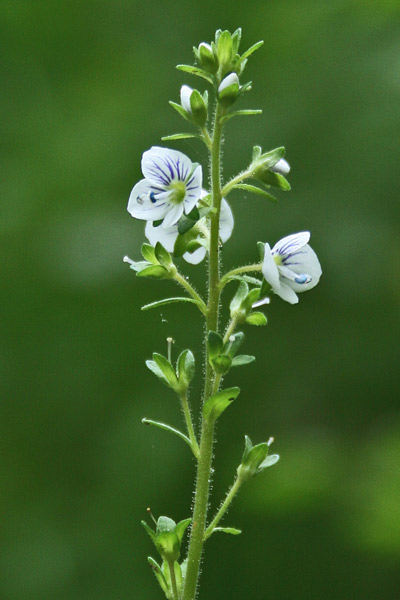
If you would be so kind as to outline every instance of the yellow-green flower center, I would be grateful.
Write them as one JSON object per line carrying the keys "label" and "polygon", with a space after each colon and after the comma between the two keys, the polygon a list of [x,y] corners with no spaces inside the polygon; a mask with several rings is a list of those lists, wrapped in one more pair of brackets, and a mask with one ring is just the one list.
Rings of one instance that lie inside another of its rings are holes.
{"label": "yellow-green flower center", "polygon": [[169,199],[172,204],[180,204],[184,200],[186,193],[186,185],[183,181],[177,180],[179,181],[172,181],[168,188],[171,192]]}
{"label": "yellow-green flower center", "polygon": [[277,253],[273,255],[273,258],[277,266],[279,266],[283,264],[283,261],[281,255]]}

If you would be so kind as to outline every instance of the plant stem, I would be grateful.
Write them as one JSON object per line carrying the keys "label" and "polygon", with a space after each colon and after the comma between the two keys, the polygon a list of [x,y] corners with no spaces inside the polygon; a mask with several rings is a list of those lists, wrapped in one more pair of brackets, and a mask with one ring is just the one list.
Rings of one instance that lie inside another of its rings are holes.
{"label": "plant stem", "polygon": [[194,431],[193,425],[188,402],[187,393],[180,395],[181,406],[184,414],[188,435],[191,443],[191,447],[194,455],[197,459],[199,456],[199,448],[196,437]]}
{"label": "plant stem", "polygon": [[[210,213],[211,226],[210,231],[209,269],[208,290],[208,304],[206,318],[206,345],[204,394],[203,403],[207,400],[213,392],[218,389],[219,381],[215,380],[208,359],[207,339],[209,330],[217,331],[220,294],[219,283],[220,274],[219,269],[219,230],[220,210],[222,198],[221,189],[221,150],[222,128],[221,119],[225,110],[217,103],[215,115],[211,152],[211,171],[212,205],[215,210]],[[192,527],[189,545],[187,569],[182,596],[182,600],[194,600],[196,592],[203,546],[209,495],[214,436],[214,422],[210,423],[203,416],[197,475]]]}
{"label": "plant stem", "polygon": [[175,281],[181,285],[189,294],[196,302],[201,312],[206,316],[207,312],[207,307],[205,303],[200,296],[187,280],[177,271],[174,276]]}
{"label": "plant stem", "polygon": [[225,198],[226,197],[235,185],[242,182],[244,180],[250,178],[253,174],[253,169],[249,169],[240,173],[236,176],[232,178],[229,182],[226,183],[222,190],[222,194]]}
{"label": "plant stem", "polygon": [[179,600],[179,596],[177,586],[175,574],[174,563],[172,562],[168,562],[168,565],[170,573],[171,583],[173,592],[174,600]]}
{"label": "plant stem", "polygon": [[254,272],[261,271],[262,267],[262,263],[255,263],[257,264],[246,265],[232,270],[226,273],[220,280],[219,287],[222,292],[223,287],[227,284],[232,277],[250,272]]}
{"label": "plant stem", "polygon": [[243,481],[238,477],[237,477],[228,492],[226,497],[224,501],[213,520],[208,527],[205,532],[204,536],[204,540],[208,539],[212,535],[213,531],[227,510],[234,497],[238,491]]}

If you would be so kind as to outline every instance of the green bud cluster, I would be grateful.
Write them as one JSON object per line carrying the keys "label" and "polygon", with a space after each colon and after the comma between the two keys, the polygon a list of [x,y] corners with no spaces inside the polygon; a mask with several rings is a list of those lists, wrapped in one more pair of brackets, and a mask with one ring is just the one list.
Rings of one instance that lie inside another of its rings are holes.
{"label": "green bud cluster", "polygon": [[221,335],[213,331],[209,331],[208,338],[208,348],[209,364],[218,375],[224,375],[233,367],[244,365],[254,361],[256,357],[247,355],[236,355],[237,352],[244,340],[244,332],[239,332],[230,336],[225,343]]}
{"label": "green bud cluster", "polygon": [[130,267],[135,271],[138,277],[147,277],[157,279],[173,279],[177,272],[170,253],[158,242],[155,247],[151,246],[150,244],[144,243],[141,248],[141,252],[144,260],[135,262],[125,258],[125,260],[130,263]]}
{"label": "green bud cluster", "polygon": [[285,148],[281,147],[277,148],[263,154],[260,146],[255,146],[253,149],[253,160],[248,170],[252,173],[252,177],[260,181],[269,188],[271,186],[286,191],[290,190],[291,186],[287,180],[282,174],[274,172],[272,169],[285,155]]}
{"label": "green bud cluster", "polygon": [[163,383],[169,387],[179,395],[185,394],[194,375],[195,367],[195,360],[192,352],[187,349],[180,354],[177,360],[175,369],[167,358],[161,354],[157,353],[153,353],[152,360],[147,360],[146,365]]}
{"label": "green bud cluster", "polygon": [[241,463],[237,469],[238,477],[243,481],[255,476],[267,468],[279,461],[279,455],[268,455],[269,451],[269,443],[264,442],[254,446],[248,436],[245,436],[245,447]]}
{"label": "green bud cluster", "polygon": [[261,326],[267,324],[267,319],[263,312],[256,311],[252,311],[253,304],[259,300],[261,288],[254,288],[250,290],[248,285],[245,281],[241,281],[237,291],[230,304],[230,311],[231,319],[240,324],[245,322],[252,325]]}
{"label": "green bud cluster", "polygon": [[148,557],[148,561],[158,581],[168,600],[174,599],[174,583],[179,594],[181,591],[185,567],[185,563],[179,564],[178,561],[180,555],[183,536],[191,520],[190,518],[180,521],[177,525],[170,517],[160,516],[157,521],[155,532],[145,521],[141,521],[143,526],[153,542],[162,559],[162,563],[161,567],[153,558]]}

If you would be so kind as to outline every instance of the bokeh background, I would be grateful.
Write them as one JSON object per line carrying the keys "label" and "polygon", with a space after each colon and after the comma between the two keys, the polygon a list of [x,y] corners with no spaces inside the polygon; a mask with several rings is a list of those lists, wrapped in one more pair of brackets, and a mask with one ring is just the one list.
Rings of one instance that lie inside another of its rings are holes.
{"label": "bokeh background", "polygon": [[[181,424],[176,400],[143,366],[153,351],[166,352],[166,336],[175,338],[174,353],[191,346],[199,364],[191,400],[197,411],[201,384],[202,321],[192,308],[179,306],[142,314],[140,305],[175,292],[173,284],[137,279],[121,260],[125,254],[138,258],[144,226],[127,215],[126,204],[131,187],[140,177],[141,152],[160,143],[160,137],[186,128],[166,102],[178,99],[182,83],[203,87],[202,82],[175,70],[175,64],[192,61],[192,46],[212,39],[217,28],[243,28],[242,51],[261,38],[266,43],[251,59],[246,73],[254,86],[240,107],[263,108],[263,116],[233,120],[226,126],[226,177],[247,165],[253,145],[286,146],[293,190],[273,206],[256,197],[237,196],[231,200],[236,220],[235,236],[222,251],[226,269],[255,260],[257,240],[269,241],[308,228],[325,272],[319,286],[293,307],[275,298],[268,309],[269,327],[248,329],[244,352],[255,353],[258,361],[229,375],[227,383],[243,387],[241,395],[219,425],[212,508],[216,509],[239,463],[245,432],[257,443],[274,434],[281,463],[243,488],[224,523],[244,529],[241,537],[214,536],[208,544],[200,598],[242,598],[392,600],[398,596],[400,547],[399,268],[400,4],[395,0],[331,0],[228,2],[93,0],[3,0],[0,7],[2,64],[1,289],[1,497],[0,596],[6,600],[112,600],[162,597],[145,559],[155,552],[139,523],[148,507],[179,520],[188,516],[192,499],[193,459],[179,440],[140,424],[143,416]],[[197,141],[175,142],[173,146],[206,165],[205,150]],[[204,267],[186,267],[199,289],[204,290]]]}

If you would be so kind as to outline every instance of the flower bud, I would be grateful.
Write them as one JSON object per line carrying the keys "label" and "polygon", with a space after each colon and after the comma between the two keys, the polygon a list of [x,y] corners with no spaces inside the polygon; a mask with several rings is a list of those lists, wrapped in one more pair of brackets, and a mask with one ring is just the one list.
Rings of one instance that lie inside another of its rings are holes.
{"label": "flower bud", "polygon": [[273,440],[273,437],[267,442],[261,443],[255,446],[254,447],[250,439],[246,434],[245,439],[245,449],[242,457],[242,461],[237,470],[238,476],[244,481],[258,474],[268,467],[276,463],[279,459],[279,455],[274,455],[268,456],[269,447]]}
{"label": "flower bud", "polygon": [[231,73],[225,77],[218,88],[218,99],[221,105],[226,108],[230,106],[235,102],[238,97],[240,92],[240,88],[239,79],[236,73]]}
{"label": "flower bud", "polygon": [[287,175],[290,171],[290,166],[288,162],[283,158],[282,158],[270,169],[276,173],[283,175]]}
{"label": "flower bud", "polygon": [[180,92],[181,106],[187,112],[193,122],[203,128],[207,119],[207,107],[204,99],[198,91],[193,89],[186,85],[183,85]]}
{"label": "flower bud", "polygon": [[233,43],[232,36],[229,31],[224,31],[220,33],[217,42],[217,53],[220,69],[221,75],[223,75],[227,72],[232,69],[232,62],[235,55],[233,49]]}
{"label": "flower bud", "polygon": [[198,48],[198,53],[199,59],[201,64],[204,69],[211,73],[215,73],[218,69],[218,58],[214,55],[212,47],[208,43],[202,42]]}

